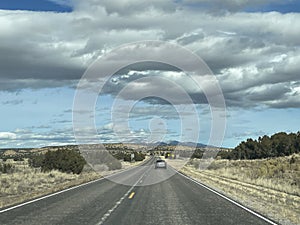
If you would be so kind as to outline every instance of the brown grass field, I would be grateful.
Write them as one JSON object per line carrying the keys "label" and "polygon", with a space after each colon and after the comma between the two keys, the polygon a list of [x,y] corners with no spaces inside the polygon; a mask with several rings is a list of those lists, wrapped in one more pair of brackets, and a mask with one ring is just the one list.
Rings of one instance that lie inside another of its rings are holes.
{"label": "brown grass field", "polygon": [[[52,193],[74,186],[94,180],[106,175],[120,171],[121,170],[104,171],[100,174],[96,172],[87,166],[86,166],[81,174],[71,174],[63,173],[59,171],[41,172],[39,168],[33,168],[29,167],[27,159],[24,161],[18,161],[8,160],[7,163],[13,164],[14,168],[13,173],[0,173],[0,208],[6,207],[12,205],[26,201],[48,194]],[[131,163],[127,162],[122,162],[122,170],[137,165],[142,162]]]}
{"label": "brown grass field", "polygon": [[[208,169],[199,169],[203,164],[208,163],[203,160],[197,159],[191,160],[188,164],[179,170],[189,176],[194,178],[231,198],[260,213],[267,216],[281,224],[288,225],[292,225],[300,224],[300,154],[292,156],[260,160],[239,160],[235,161],[225,160],[215,160],[209,165]],[[170,165],[177,163],[168,159]]]}
{"label": "brown grass field", "polygon": [[26,201],[41,196],[84,183],[101,177],[100,175],[92,171],[87,169],[79,175],[63,173],[58,171],[53,171],[45,173],[40,171],[40,169],[34,168],[29,167],[26,160],[17,162],[11,161],[9,162],[15,167],[13,173],[4,174],[0,174],[0,180],[1,184],[0,189],[0,208]]}
{"label": "brown grass field", "polygon": [[[194,178],[252,209],[284,225],[293,225],[300,224],[300,154],[292,156],[260,160],[239,160],[235,161],[225,160],[216,160],[209,162],[199,159],[190,160],[188,164],[184,165],[186,161],[178,160],[167,160],[169,164],[175,167],[185,174]],[[87,182],[116,171],[108,171],[101,175],[86,167],[80,175],[61,173],[63,172],[55,171],[44,173],[38,169],[29,167],[27,160],[23,161],[8,161],[15,166],[13,173],[4,174],[0,174],[0,208],[26,201],[38,197]],[[138,162],[136,163],[122,163],[123,170],[142,162]],[[208,169],[201,169],[205,164],[209,164]]]}

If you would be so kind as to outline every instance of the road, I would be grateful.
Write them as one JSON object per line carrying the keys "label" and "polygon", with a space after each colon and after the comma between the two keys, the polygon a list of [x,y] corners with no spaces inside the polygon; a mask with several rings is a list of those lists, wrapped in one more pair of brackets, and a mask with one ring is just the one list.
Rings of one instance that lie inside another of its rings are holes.
{"label": "road", "polygon": [[142,166],[122,172],[118,174],[111,176],[107,179],[103,179],[27,204],[12,209],[0,211],[0,225],[74,225],[78,224],[99,225],[103,224],[112,225],[155,225],[159,224],[168,225],[192,225],[199,224],[208,225],[212,224],[229,225],[265,225],[270,223],[263,219],[229,201],[224,198],[176,172],[173,168],[163,169],[154,169],[154,159],[151,159]]}

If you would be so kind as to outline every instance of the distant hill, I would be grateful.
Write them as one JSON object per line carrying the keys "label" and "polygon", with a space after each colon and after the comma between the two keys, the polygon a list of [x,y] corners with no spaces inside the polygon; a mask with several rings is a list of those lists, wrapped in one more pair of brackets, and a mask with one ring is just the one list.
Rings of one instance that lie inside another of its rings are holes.
{"label": "distant hill", "polygon": [[3,153],[4,156],[13,156],[17,154],[17,152],[13,150],[5,150]]}
{"label": "distant hill", "polygon": [[[196,147],[197,148],[203,148],[207,147],[214,148],[216,147],[206,145],[201,143],[185,142],[181,142],[174,140],[173,141],[165,142],[159,142],[147,144],[145,143],[105,143],[104,145],[107,150],[115,150],[120,149],[129,150],[133,149],[134,150],[149,150],[149,148],[162,147],[170,147],[175,148],[175,146],[179,147],[178,150],[185,150],[187,149],[192,150]],[[47,146],[39,148],[12,148],[0,149],[0,155],[5,156],[10,156],[21,155],[46,153],[48,151],[53,151],[66,149],[73,150],[79,150],[78,145],[67,145],[63,146]],[[94,144],[90,144],[92,145],[85,145],[85,148],[99,148],[103,145]]]}
{"label": "distant hill", "polygon": [[209,146],[201,143],[187,142],[181,142],[174,140],[173,141],[165,142],[157,142],[149,145],[152,146],[179,146],[196,147],[200,148],[209,147],[215,147],[213,146]]}
{"label": "distant hill", "polygon": [[0,152],[4,152],[7,151],[12,150],[16,152],[22,152],[23,150],[23,152],[32,150],[32,148],[0,148]]}

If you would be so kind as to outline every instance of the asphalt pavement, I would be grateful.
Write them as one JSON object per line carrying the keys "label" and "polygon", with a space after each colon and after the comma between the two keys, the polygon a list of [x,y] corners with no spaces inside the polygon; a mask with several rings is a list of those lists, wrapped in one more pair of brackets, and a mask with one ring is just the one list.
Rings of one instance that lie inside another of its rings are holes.
{"label": "asphalt pavement", "polygon": [[141,166],[133,168],[100,180],[48,197],[26,204],[21,205],[11,209],[0,210],[0,225],[81,225],[85,224],[92,225],[99,225],[103,224],[112,225],[193,225],[197,224],[206,225],[265,225],[270,224],[266,218],[262,218],[245,209],[178,173],[170,166],[166,169],[154,169],[154,159],[151,159]]}

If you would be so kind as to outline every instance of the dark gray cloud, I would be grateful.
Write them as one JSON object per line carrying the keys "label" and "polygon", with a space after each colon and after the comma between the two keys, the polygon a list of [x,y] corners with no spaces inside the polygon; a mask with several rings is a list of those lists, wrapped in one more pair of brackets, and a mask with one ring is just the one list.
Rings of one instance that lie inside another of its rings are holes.
{"label": "dark gray cloud", "polygon": [[63,87],[67,86],[72,87],[76,86],[76,85],[78,81],[76,80],[64,80],[54,79],[52,76],[48,78],[50,79],[42,79],[44,80],[36,79],[12,79],[4,78],[4,79],[0,77],[0,89],[1,91],[14,92],[19,92],[20,90],[29,89],[37,89],[50,88]]}
{"label": "dark gray cloud", "polygon": [[284,98],[284,96],[292,91],[288,83],[284,84],[280,83],[279,84],[271,85],[265,85],[261,87],[256,87],[252,89],[246,91],[246,96],[249,96],[249,99],[255,102],[269,101],[276,100]]}
{"label": "dark gray cloud", "polygon": [[267,104],[269,107],[274,108],[282,109],[289,108],[300,108],[300,103],[299,98],[297,99],[290,99],[272,102]]}
{"label": "dark gray cloud", "polygon": [[[162,0],[150,1],[147,7],[138,0],[124,0],[116,2],[105,0],[80,1],[76,0],[52,0],[60,4],[74,5],[74,12],[69,13],[10,11],[0,11],[0,91],[17,91],[28,88],[33,89],[69,86],[75,87],[78,80],[92,61],[118,45],[129,42],[147,39],[162,40],[180,44],[194,51],[205,60],[208,65],[217,76],[224,93],[228,106],[250,107],[260,105],[265,105],[271,107],[298,107],[299,91],[300,52],[299,48],[300,14],[281,14],[276,12],[266,13],[245,13],[237,11],[246,7],[273,2],[272,0],[258,1],[243,0],[239,1],[209,1],[211,5],[220,5],[213,10],[220,11],[224,10],[237,13],[214,14],[208,13],[201,5],[209,2],[205,0],[166,1]],[[113,81],[105,86],[105,93],[116,95],[128,83],[148,75],[137,73],[126,77],[132,70],[139,71],[162,71],[161,76],[167,77],[164,72],[178,72],[177,68],[167,65],[155,63],[139,63],[118,71]],[[127,95],[129,99],[142,92],[151,94],[166,89],[169,94],[180,101],[177,94],[165,83],[158,82],[144,88],[137,88]],[[190,82],[186,78],[182,78],[178,81],[196,103],[207,103],[205,95],[201,91],[195,92]],[[155,54],[154,48],[146,48],[137,55],[130,55],[126,51],[106,63],[108,68],[115,65],[118,60],[138,60],[142,54]],[[174,57],[181,61],[185,60],[169,51],[164,57]],[[165,53],[167,49],[159,49]],[[151,99],[157,103],[164,103]]]}

